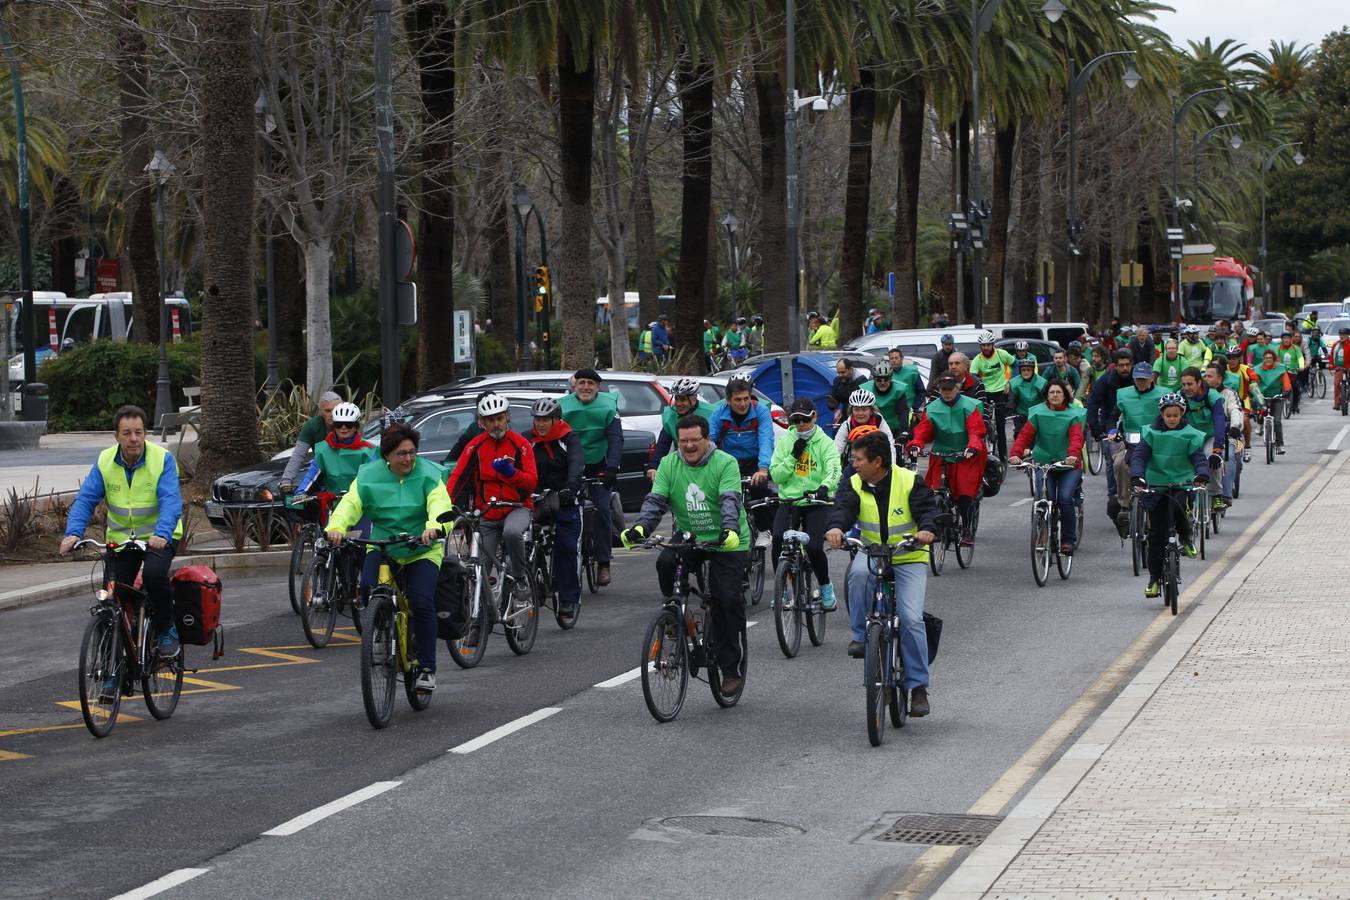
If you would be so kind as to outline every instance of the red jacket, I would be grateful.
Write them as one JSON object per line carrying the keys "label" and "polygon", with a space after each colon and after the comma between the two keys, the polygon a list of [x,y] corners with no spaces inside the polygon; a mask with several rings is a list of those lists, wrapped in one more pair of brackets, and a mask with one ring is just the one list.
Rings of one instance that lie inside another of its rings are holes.
{"label": "red jacket", "polygon": [[[469,507],[482,510],[484,519],[497,520],[505,518],[512,510],[503,508],[488,509],[489,500],[518,502],[532,508],[531,493],[537,485],[537,470],[532,446],[524,437],[509,429],[501,440],[495,440],[486,432],[475,437],[468,443],[447,483],[447,489],[454,505],[459,508]],[[508,477],[493,468],[493,462],[504,458],[510,460],[515,471]]]}

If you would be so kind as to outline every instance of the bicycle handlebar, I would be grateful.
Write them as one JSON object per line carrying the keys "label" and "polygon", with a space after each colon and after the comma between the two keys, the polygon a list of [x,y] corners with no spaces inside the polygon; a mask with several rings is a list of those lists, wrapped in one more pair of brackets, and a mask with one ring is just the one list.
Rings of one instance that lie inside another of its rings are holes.
{"label": "bicycle handlebar", "polygon": [[879,557],[888,558],[899,553],[908,552],[920,549],[926,546],[916,539],[914,533],[906,533],[900,543],[891,545],[867,543],[857,538],[845,538],[844,548],[851,553],[862,552],[871,557]]}
{"label": "bicycle handlebar", "polygon": [[405,533],[389,538],[376,540],[352,536],[345,537],[343,542],[349,542],[359,546],[374,547],[382,550],[390,546],[403,544],[409,547],[426,546],[430,545],[423,544],[420,535],[410,535]]}
{"label": "bicycle handlebar", "polygon": [[148,550],[148,543],[143,540],[133,538],[122,542],[100,542],[93,539],[81,538],[71,548],[71,552],[89,547],[93,547],[100,550],[111,550],[115,551],[122,548],[144,551]]}
{"label": "bicycle handlebar", "polygon": [[721,549],[721,541],[697,541],[691,532],[676,532],[668,537],[658,533],[633,546],[634,549],[658,549],[669,548],[679,550],[716,550]]}

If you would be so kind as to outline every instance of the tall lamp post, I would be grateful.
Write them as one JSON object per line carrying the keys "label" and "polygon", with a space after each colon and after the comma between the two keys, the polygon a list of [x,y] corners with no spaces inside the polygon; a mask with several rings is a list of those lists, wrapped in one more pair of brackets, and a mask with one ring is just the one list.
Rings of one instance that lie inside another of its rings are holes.
{"label": "tall lamp post", "polygon": [[[1091,75],[1107,60],[1115,57],[1134,56],[1136,51],[1116,51],[1102,54],[1089,61],[1076,75],[1071,61],[1068,97],[1069,129],[1069,158],[1067,215],[1068,239],[1067,244],[1069,269],[1065,295],[1065,305],[1066,321],[1072,321],[1073,290],[1075,286],[1077,262],[1081,251],[1078,243],[1084,229],[1078,218],[1076,188],[1076,167],[1077,159],[1076,136],[1076,99],[1082,94]],[[1131,63],[1121,78],[1128,89],[1135,89],[1142,79]]]}
{"label": "tall lamp post", "polygon": [[172,411],[170,374],[167,353],[167,338],[168,326],[166,297],[167,261],[166,244],[167,220],[164,199],[165,190],[168,180],[176,173],[176,168],[160,149],[156,148],[151,159],[144,169],[144,173],[150,178],[156,189],[156,208],[158,229],[159,281],[159,358],[154,425],[159,428],[165,415]]}
{"label": "tall lamp post", "polygon": [[524,267],[524,245],[526,234],[526,221],[535,206],[524,185],[517,183],[514,187],[512,207],[516,229],[515,251],[517,320],[516,329],[517,360],[521,371],[529,371],[531,360],[527,337],[527,309]]}
{"label": "tall lamp post", "polygon": [[736,285],[738,277],[738,258],[736,236],[741,222],[733,213],[729,212],[719,221],[726,231],[729,248],[730,286],[730,294],[734,311],[736,303]]}
{"label": "tall lamp post", "polygon": [[[1171,254],[1173,258],[1173,299],[1172,318],[1180,320],[1182,311],[1181,283],[1183,263],[1182,245],[1184,241],[1184,234],[1181,230],[1180,213],[1181,199],[1179,193],[1179,157],[1178,138],[1179,126],[1190,109],[1200,97],[1215,93],[1226,93],[1227,87],[1216,87],[1198,91],[1188,96],[1178,105],[1174,99],[1174,111],[1171,127],[1172,159],[1172,236],[1181,238],[1180,243],[1175,242]],[[1221,120],[1227,116],[1229,108],[1225,99],[1221,98],[1215,107],[1215,113]]]}
{"label": "tall lamp post", "polygon": [[[522,214],[526,233],[528,229],[528,216],[532,214],[538,226],[540,245],[540,263],[543,267],[548,268],[548,247],[546,227],[538,206],[532,200],[523,186],[517,186],[519,191],[517,198],[522,196],[529,208]],[[536,336],[544,351],[546,368],[551,368],[551,324],[549,320],[552,310],[551,302],[552,298],[551,292],[552,276],[551,271],[549,277],[550,293],[536,320]]]}
{"label": "tall lamp post", "polygon": [[[264,230],[265,251],[267,322],[267,359],[264,389],[269,394],[276,389],[279,383],[278,344],[278,324],[275,291],[274,264],[274,249],[272,232],[273,216],[269,207],[264,217],[266,226]],[[261,169],[264,174],[270,172],[270,147],[268,136],[276,127],[274,118],[270,113],[265,88],[260,90],[255,105],[255,113],[259,121],[258,135]]]}
{"label": "tall lamp post", "polygon": [[[1263,159],[1260,178],[1261,188],[1260,244],[1259,249],[1262,290],[1262,312],[1267,312],[1268,286],[1266,271],[1267,263],[1266,216],[1266,174],[1272,167],[1279,154],[1285,149],[1301,147],[1302,141],[1283,143],[1274,149]],[[1293,159],[1296,165],[1301,166],[1305,159],[1301,152],[1296,150]]]}
{"label": "tall lamp post", "polygon": [[[1193,192],[1198,199],[1199,189],[1199,160],[1200,154],[1212,137],[1224,130],[1238,127],[1245,123],[1239,122],[1233,122],[1219,125],[1206,131],[1194,144],[1192,148],[1193,164]],[[1233,150],[1239,150],[1244,142],[1239,134],[1235,133],[1226,141]]]}
{"label": "tall lamp post", "polygon": [[[23,296],[21,311],[22,331],[25,337],[23,350],[25,383],[36,383],[36,350],[37,318],[33,297],[33,279],[26,125],[24,98],[18,58],[4,18],[0,15],[0,43],[9,64],[16,119],[17,163],[17,183],[19,210],[19,250],[20,286]],[[36,412],[28,405],[24,407],[24,419],[29,420]],[[0,12],[9,4],[10,0],[0,0]],[[7,396],[3,405],[7,413],[11,407]]]}
{"label": "tall lamp post", "polygon": [[394,408],[402,401],[401,374],[401,356],[397,288],[395,229],[398,225],[396,214],[394,123],[392,92],[392,0],[373,0],[374,94],[377,165],[376,189],[379,257],[378,302],[380,312],[381,383],[385,407]]}

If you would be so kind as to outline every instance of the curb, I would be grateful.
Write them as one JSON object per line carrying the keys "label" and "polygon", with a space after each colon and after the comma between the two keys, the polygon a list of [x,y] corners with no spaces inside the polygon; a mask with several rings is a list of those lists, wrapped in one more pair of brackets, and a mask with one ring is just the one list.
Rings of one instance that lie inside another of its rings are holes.
{"label": "curb", "polygon": [[[285,569],[289,567],[290,553],[290,549],[278,551],[252,551],[240,553],[196,554],[175,558],[172,570],[188,565],[207,565],[218,571],[237,569]],[[81,575],[47,583],[38,587],[22,589],[0,593],[0,611],[22,608],[81,593],[91,589],[91,575]]]}
{"label": "curb", "polygon": [[1335,477],[1350,456],[1343,453],[1336,462],[1308,471],[1308,482],[1276,521],[1253,541],[1241,558],[1215,583],[1206,596],[1198,597],[1170,637],[1155,652],[1153,656],[1064,753],[1007,814],[1003,822],[953,870],[930,896],[935,900],[975,900],[986,895],[1001,876],[1127,727],[1223,610],[1235,594],[1313,502],[1328,478]]}

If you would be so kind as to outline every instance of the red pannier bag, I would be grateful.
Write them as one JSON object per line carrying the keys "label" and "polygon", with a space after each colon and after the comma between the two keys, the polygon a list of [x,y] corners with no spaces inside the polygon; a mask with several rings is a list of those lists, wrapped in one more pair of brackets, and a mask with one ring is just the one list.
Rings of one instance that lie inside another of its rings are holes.
{"label": "red pannier bag", "polygon": [[213,645],[212,659],[221,657],[224,651],[223,632],[220,622],[222,583],[213,569],[205,565],[190,565],[178,569],[172,576],[176,625],[181,643],[202,646]]}

